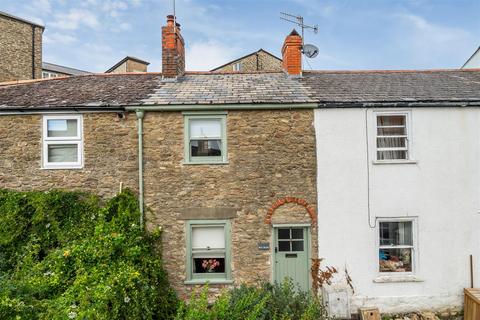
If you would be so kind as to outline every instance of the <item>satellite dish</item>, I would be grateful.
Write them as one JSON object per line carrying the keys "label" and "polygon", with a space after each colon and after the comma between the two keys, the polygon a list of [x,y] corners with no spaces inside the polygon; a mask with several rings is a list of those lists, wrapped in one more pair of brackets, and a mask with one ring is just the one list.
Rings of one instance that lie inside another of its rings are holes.
{"label": "satellite dish", "polygon": [[319,50],[316,46],[309,44],[305,44],[303,47],[303,53],[309,58],[314,58],[318,55],[319,51]]}

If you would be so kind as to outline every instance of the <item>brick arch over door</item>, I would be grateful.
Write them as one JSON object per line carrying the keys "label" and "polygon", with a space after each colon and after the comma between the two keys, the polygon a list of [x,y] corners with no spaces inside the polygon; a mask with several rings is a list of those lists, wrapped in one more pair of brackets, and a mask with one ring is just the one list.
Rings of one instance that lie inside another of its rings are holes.
{"label": "brick arch over door", "polygon": [[304,199],[293,197],[284,197],[286,198],[281,198],[276,200],[271,206],[268,210],[266,215],[264,221],[267,225],[272,223],[272,217],[275,212],[276,209],[283,205],[288,203],[292,203],[303,206],[305,208],[309,215],[313,225],[316,225],[317,219],[314,208]]}

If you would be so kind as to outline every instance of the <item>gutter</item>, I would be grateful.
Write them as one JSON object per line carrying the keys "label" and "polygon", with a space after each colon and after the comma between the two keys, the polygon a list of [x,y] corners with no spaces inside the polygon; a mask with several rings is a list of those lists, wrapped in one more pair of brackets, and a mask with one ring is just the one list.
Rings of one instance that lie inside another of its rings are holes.
{"label": "gutter", "polygon": [[125,107],[125,111],[136,111],[140,110],[147,111],[210,111],[223,110],[221,111],[230,110],[282,110],[305,109],[313,109],[318,107],[318,103],[305,103],[265,104],[260,103],[256,104],[201,104],[165,105],[146,105]]}
{"label": "gutter", "polygon": [[143,167],[143,125],[144,111],[137,109],[136,112],[137,121],[138,139],[138,156],[139,188],[139,198],[140,220],[139,222],[142,229],[144,228],[144,190]]}

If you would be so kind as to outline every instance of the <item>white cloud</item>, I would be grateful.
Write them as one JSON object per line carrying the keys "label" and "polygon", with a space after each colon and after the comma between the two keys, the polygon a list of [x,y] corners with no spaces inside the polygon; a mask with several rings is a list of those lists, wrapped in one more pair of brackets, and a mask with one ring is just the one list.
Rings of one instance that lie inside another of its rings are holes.
{"label": "white cloud", "polygon": [[186,69],[191,71],[200,70],[209,70],[241,56],[241,49],[233,47],[215,40],[211,40],[194,42],[186,48]]}
{"label": "white cloud", "polygon": [[82,25],[92,28],[97,28],[99,25],[96,15],[92,12],[86,9],[70,9],[67,13],[61,12],[55,13],[55,21],[50,25],[59,29],[72,30],[76,30]]}
{"label": "white cloud", "polygon": [[412,14],[396,14],[392,16],[400,23],[397,38],[395,42],[399,49],[405,51],[407,55],[411,57],[417,67],[425,66],[444,67],[456,67],[451,65],[452,61],[458,60],[460,66],[464,58],[465,52],[469,52],[475,40],[473,35],[469,31],[456,27],[451,27],[433,23],[420,16]]}
{"label": "white cloud", "polygon": [[77,40],[78,39],[73,36],[67,34],[55,33],[47,33],[43,35],[43,42],[46,44],[57,44],[66,45],[71,44],[77,41]]}

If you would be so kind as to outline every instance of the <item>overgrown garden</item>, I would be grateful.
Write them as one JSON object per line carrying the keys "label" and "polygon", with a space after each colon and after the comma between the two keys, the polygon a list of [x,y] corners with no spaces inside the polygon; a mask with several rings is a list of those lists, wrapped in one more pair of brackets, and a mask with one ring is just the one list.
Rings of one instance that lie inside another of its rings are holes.
{"label": "overgrown garden", "polygon": [[237,319],[284,320],[288,319],[308,320],[328,318],[318,299],[309,293],[301,292],[288,281],[279,285],[262,284],[255,286],[245,286],[225,291],[213,302],[208,300],[206,287],[193,294],[188,304],[180,301],[169,285],[161,260],[160,231],[148,233],[139,225],[139,213],[138,202],[134,194],[127,190],[104,203],[99,197],[87,193],[58,191],[46,192],[21,192],[0,190],[0,319],[32,319],[165,319],[208,320]]}

